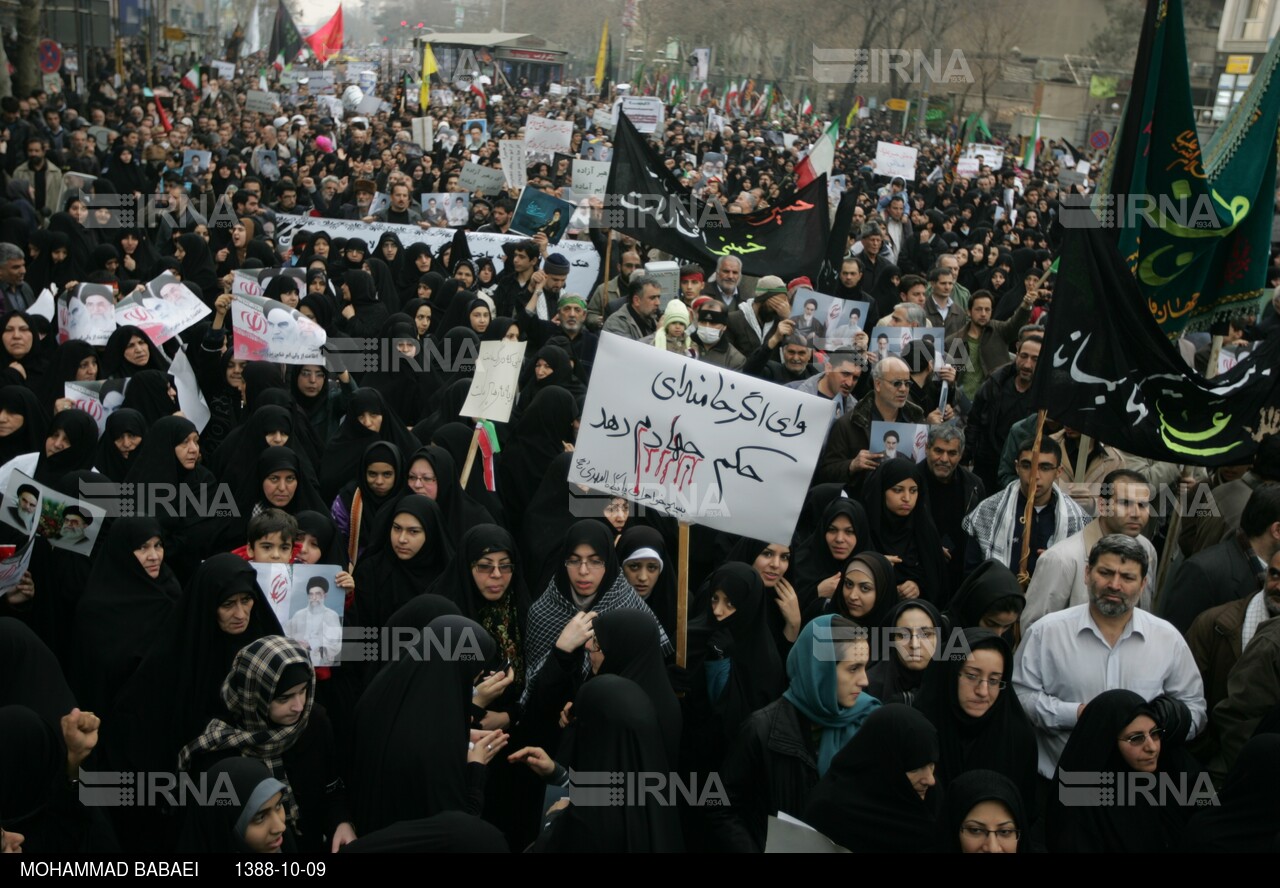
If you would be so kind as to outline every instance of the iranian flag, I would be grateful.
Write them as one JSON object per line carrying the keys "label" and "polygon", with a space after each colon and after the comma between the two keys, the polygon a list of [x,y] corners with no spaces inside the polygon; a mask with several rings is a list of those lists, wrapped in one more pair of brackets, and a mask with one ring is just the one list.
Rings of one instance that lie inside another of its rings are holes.
{"label": "iranian flag", "polygon": [[697,101],[699,105],[704,105],[708,103],[711,97],[711,92],[708,83],[703,82],[699,90]]}
{"label": "iranian flag", "polygon": [[833,169],[835,152],[839,129],[837,122],[832,121],[824,132],[810,149],[806,156],[797,167],[797,190],[802,189],[823,174],[830,175]]}
{"label": "iranian flag", "polygon": [[727,111],[732,107],[738,104],[740,93],[740,88],[738,82],[730,82],[727,88],[724,98],[724,109]]}
{"label": "iranian flag", "polygon": [[200,74],[199,65],[197,64],[190,69],[181,79],[181,84],[188,89],[195,91],[200,88]]}
{"label": "iranian flag", "polygon": [[807,94],[806,94],[803,99],[798,113],[803,117],[812,117],[814,113],[814,106]]}
{"label": "iranian flag", "polygon": [[1022,160],[1022,164],[1023,168],[1031,172],[1035,171],[1036,158],[1039,148],[1039,143],[1041,138],[1040,121],[1040,115],[1037,113],[1033,131],[1027,142],[1024,156]]}
{"label": "iranian flag", "polygon": [[477,110],[482,111],[487,110],[487,96],[478,82],[472,81],[469,90],[474,97]]}

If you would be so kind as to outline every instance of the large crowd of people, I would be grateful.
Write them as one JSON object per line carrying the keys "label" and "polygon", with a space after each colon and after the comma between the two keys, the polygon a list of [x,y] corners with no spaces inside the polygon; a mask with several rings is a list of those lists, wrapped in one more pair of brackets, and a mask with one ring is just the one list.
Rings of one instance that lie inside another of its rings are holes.
{"label": "large crowd of people", "polygon": [[[87,88],[0,98],[0,490],[0,690],[0,847],[48,856],[369,851],[765,851],[796,819],[848,851],[936,852],[1277,851],[1280,838],[1280,442],[1264,438],[1252,463],[1211,472],[1140,458],[1048,419],[1040,432],[1031,393],[1052,300],[1065,146],[1048,146],[1033,171],[1018,167],[1015,144],[967,178],[956,175],[947,133],[896,137],[882,111],[843,125],[834,155],[829,260],[803,278],[748,274],[733,254],[709,267],[668,255],[602,223],[603,202],[573,188],[573,159],[609,156],[613,135],[592,116],[613,104],[588,88],[550,91],[527,83],[452,92],[419,110],[416,89],[384,75],[376,113],[344,107],[342,63],[332,88],[295,71],[273,114],[245,110],[260,68],[242,59],[235,78],[180,84],[192,60],[138,55],[121,79],[105,56],[84,60]],[[692,527],[688,549],[688,624],[679,619],[675,520],[568,482],[577,429],[604,332],[833,401],[832,423],[794,532],[763,541]],[[796,188],[799,162],[828,122],[775,106],[762,115],[692,100],[671,106],[649,142],[692,195],[730,215],[767,209]],[[379,354],[421,358],[413,368],[238,360],[232,288],[246,276],[336,340],[383,340]],[[564,238],[592,243],[600,271],[588,287],[569,287],[573,267],[555,230],[510,231],[520,189],[460,189],[463,164],[502,170],[502,141],[521,138],[529,115],[573,121],[569,153],[526,158],[527,187],[576,204]],[[108,318],[104,345],[68,337],[59,310],[92,283],[125,299],[164,274],[179,280],[209,311],[174,337]],[[474,418],[463,414],[481,343],[527,342],[512,418],[493,429],[501,447],[476,456]],[[160,797],[114,806],[94,804],[85,791],[99,773],[166,774],[229,791],[230,805]],[[876,174],[876,141],[898,139],[919,149],[914,179]],[[1273,309],[1223,333],[1232,344],[1264,338],[1278,324]],[[1158,504],[1197,497],[1213,506],[1174,524]],[[133,511],[90,509],[108,488],[147,504]],[[307,577],[283,613],[273,577]],[[471,249],[466,233],[507,235],[494,256]],[[919,426],[920,440],[872,430],[875,422]],[[679,261],[678,290],[646,266]],[[1183,348],[1202,369],[1210,349],[1193,338]],[[411,233],[440,227],[453,233],[430,246]],[[844,300],[823,317],[808,292]],[[427,145],[413,141],[420,117],[432,118]],[[466,197],[436,213],[438,195]],[[1158,583],[1165,550],[1176,564]]]}

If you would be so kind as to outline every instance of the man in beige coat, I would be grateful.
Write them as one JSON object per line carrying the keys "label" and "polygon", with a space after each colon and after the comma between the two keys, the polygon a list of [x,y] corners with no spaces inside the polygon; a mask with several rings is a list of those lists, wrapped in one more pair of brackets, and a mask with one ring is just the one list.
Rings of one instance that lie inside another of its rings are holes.
{"label": "man in beige coat", "polygon": [[[1090,601],[1085,582],[1085,570],[1089,551],[1102,537],[1112,534],[1122,534],[1135,538],[1147,553],[1149,563],[1156,564],[1158,559],[1153,544],[1141,533],[1150,518],[1150,485],[1140,473],[1125,469],[1117,469],[1104,476],[1097,499],[1097,518],[1081,531],[1051,546],[1040,557],[1026,593],[1026,605],[1020,619],[1023,632],[1045,615]],[[1150,611],[1154,592],[1155,570],[1147,571],[1138,605]]]}

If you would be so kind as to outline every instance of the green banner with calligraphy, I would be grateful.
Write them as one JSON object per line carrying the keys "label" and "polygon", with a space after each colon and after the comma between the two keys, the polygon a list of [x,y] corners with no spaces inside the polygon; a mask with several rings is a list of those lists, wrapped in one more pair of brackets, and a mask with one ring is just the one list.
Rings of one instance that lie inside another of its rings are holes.
{"label": "green banner with calligraphy", "polygon": [[[1154,24],[1156,31],[1145,70],[1135,72],[1135,80],[1145,78],[1141,114],[1133,118],[1135,127],[1121,132],[1111,160],[1133,171],[1128,181],[1104,181],[1095,207],[1104,225],[1118,227],[1117,245],[1136,276],[1139,290],[1163,332],[1169,337],[1254,311],[1263,286],[1269,258],[1275,185],[1277,119],[1280,114],[1280,83],[1274,82],[1278,46],[1273,46],[1245,98],[1202,149],[1191,98],[1181,0],[1151,0],[1162,3]],[[1126,153],[1123,164],[1116,155]]]}

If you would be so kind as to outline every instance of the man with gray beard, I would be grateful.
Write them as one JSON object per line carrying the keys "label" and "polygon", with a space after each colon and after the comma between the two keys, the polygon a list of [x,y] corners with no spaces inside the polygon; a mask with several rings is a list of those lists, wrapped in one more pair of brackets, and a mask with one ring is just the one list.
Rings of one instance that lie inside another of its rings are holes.
{"label": "man with gray beard", "polygon": [[519,324],[522,329],[527,329],[529,343],[526,355],[532,355],[553,337],[563,337],[568,343],[567,350],[573,360],[575,374],[585,385],[588,381],[600,337],[587,328],[587,304],[579,294],[561,292],[556,303],[557,311],[554,320],[541,320],[525,305]]}
{"label": "man with gray beard", "polygon": [[1139,694],[1161,713],[1160,725],[1172,735],[1194,736],[1205,727],[1207,716],[1203,682],[1187,643],[1172,624],[1136,607],[1150,565],[1146,551],[1136,539],[1123,534],[1107,534],[1089,552],[1086,579],[1089,602],[1049,614],[1031,626],[1017,651],[1013,680],[1018,699],[1036,730],[1039,774],[1052,780],[1063,748],[1088,703],[1106,690],[1127,689]]}

